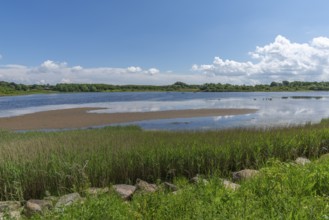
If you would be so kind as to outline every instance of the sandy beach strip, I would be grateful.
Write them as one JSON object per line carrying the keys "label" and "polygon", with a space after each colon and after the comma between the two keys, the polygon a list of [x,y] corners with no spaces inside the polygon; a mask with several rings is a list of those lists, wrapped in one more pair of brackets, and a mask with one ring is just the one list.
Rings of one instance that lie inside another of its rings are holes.
{"label": "sandy beach strip", "polygon": [[65,129],[82,128],[114,124],[147,120],[183,118],[218,116],[237,115],[255,113],[258,109],[199,109],[177,110],[146,112],[109,113],[89,113],[86,111],[101,109],[99,108],[75,108],[71,109],[54,110],[34,113],[14,117],[0,118],[0,129],[15,130],[29,130],[52,129]]}

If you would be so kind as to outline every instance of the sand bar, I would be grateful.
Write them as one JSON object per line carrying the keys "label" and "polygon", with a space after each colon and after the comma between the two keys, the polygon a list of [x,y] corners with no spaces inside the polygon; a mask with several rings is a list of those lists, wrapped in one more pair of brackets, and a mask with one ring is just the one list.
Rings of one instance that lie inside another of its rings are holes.
{"label": "sand bar", "polygon": [[54,110],[28,114],[14,117],[0,118],[0,129],[17,130],[29,130],[52,129],[65,129],[82,128],[120,123],[133,122],[147,120],[163,119],[182,118],[205,117],[214,116],[237,115],[255,113],[258,109],[201,109],[179,110],[160,111],[150,112],[140,112],[118,113],[89,113],[86,111],[101,109],[99,108],[75,108],[71,109]]}

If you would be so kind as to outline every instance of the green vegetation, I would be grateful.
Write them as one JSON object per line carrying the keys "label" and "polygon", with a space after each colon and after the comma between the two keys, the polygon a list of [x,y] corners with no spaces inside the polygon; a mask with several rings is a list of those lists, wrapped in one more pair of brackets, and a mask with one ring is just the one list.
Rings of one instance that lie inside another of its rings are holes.
{"label": "green vegetation", "polygon": [[264,84],[256,85],[237,85],[216,83],[208,83],[201,85],[191,85],[181,82],[177,82],[171,85],[158,86],[150,85],[119,85],[97,84],[74,84],[40,85],[29,85],[19,84],[0,81],[0,95],[18,95],[39,93],[62,92],[114,92],[153,91],[169,91],[192,92],[245,92],[266,91],[264,92],[273,91],[329,91],[329,82],[302,82],[298,81],[290,82],[286,81],[278,82],[273,82],[268,85]]}
{"label": "green vegetation", "polygon": [[[327,219],[329,215],[328,197],[329,193],[329,160],[322,160],[303,166],[297,166],[290,162],[301,155],[314,160],[323,154],[329,152],[329,120],[323,120],[321,124],[263,130],[251,129],[239,129],[212,131],[178,132],[156,131],[143,131],[137,127],[108,127],[100,129],[53,132],[37,132],[17,133],[6,131],[0,131],[0,200],[18,200],[42,198],[48,190],[53,196],[75,191],[82,192],[89,187],[103,187],[119,183],[127,183],[134,184],[137,178],[156,183],[167,181],[173,182],[184,190],[175,195],[161,190],[154,194],[137,194],[128,205],[116,196],[103,196],[99,198],[88,198],[84,204],[70,207],[64,210],[51,212],[40,219],[101,219],[105,216],[114,219]],[[257,178],[243,182],[241,188],[235,192],[225,189],[218,178],[231,178],[231,173],[244,168],[261,169],[261,175]],[[210,183],[206,185],[195,185],[187,184],[187,180],[199,173],[206,175]]]}
{"label": "green vegetation", "polygon": [[131,202],[126,203],[114,195],[104,195],[97,198],[89,197],[82,205],[78,204],[66,209],[49,213],[44,216],[35,216],[35,219],[152,219],[230,219],[234,220],[239,219],[328,219],[329,215],[328,197],[329,191],[329,159],[314,162],[305,166],[298,166],[292,163],[283,163],[277,160],[269,160],[261,171],[261,175],[253,179],[241,183],[241,188],[236,191],[227,190],[223,186],[219,178],[215,176],[209,178],[209,183],[205,185],[201,183],[196,185],[188,184],[186,179],[178,178],[174,182],[182,189],[176,195],[163,190],[150,194],[138,194],[134,196]]}
{"label": "green vegetation", "polygon": [[43,133],[39,132],[17,133],[2,131],[0,135],[0,200],[41,198],[47,190],[53,194],[62,194],[73,191],[81,191],[87,186],[107,186],[112,183],[135,183],[136,178],[140,178],[150,182],[155,182],[159,179],[169,181],[176,177],[182,176],[191,177],[199,173],[210,175],[214,173],[224,176],[229,176],[231,172],[245,168],[259,169],[265,165],[269,158],[275,158],[285,161],[292,160],[299,156],[314,158],[327,151],[329,146],[329,129],[325,126],[327,122],[317,125],[307,125],[299,127],[265,130],[256,130],[244,129],[217,131],[187,132],[143,131],[136,127],[109,127],[101,129]]}
{"label": "green vegetation", "polygon": [[12,83],[1,81],[0,82],[0,96],[9,95],[21,95],[28,94],[45,93],[54,92],[52,89],[50,85],[35,85],[37,84],[31,85],[18,84],[11,82]]}
{"label": "green vegetation", "polygon": [[119,92],[148,91],[190,91],[188,92],[196,91],[200,91],[199,86],[195,85],[188,85],[181,82],[177,82],[172,85],[165,86],[143,85],[119,85],[97,84],[72,84],[40,85],[29,85],[19,84],[0,81],[0,95],[19,95],[41,93],[68,92]]}

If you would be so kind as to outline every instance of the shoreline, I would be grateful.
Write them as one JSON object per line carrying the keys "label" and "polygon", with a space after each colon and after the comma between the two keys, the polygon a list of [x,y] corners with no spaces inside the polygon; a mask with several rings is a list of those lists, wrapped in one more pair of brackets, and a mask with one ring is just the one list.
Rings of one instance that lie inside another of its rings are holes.
{"label": "shoreline", "polygon": [[0,118],[0,129],[13,130],[13,131],[26,130],[58,129],[77,129],[98,126],[104,126],[113,124],[134,122],[148,120],[166,119],[183,118],[204,117],[218,116],[239,115],[255,113],[258,109],[196,109],[176,110],[145,112],[135,112],[113,113],[89,113],[87,111],[103,109],[101,108],[74,108],[70,109],[65,109],[45,111],[10,117]]}

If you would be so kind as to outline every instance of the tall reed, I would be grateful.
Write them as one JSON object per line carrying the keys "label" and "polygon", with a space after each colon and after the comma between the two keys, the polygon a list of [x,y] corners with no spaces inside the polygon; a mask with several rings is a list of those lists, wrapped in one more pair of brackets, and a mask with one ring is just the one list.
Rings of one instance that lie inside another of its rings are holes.
{"label": "tall reed", "polygon": [[253,168],[257,169],[263,166],[269,158],[277,158],[283,161],[292,160],[299,156],[314,158],[328,151],[329,135],[328,123],[324,122],[322,124],[264,130],[250,129],[236,129],[213,131],[176,132],[158,131],[143,131],[137,127],[109,127],[100,129],[42,133],[42,132],[14,133],[0,130],[0,200],[37,198],[41,198],[47,190],[53,194],[60,194],[73,191],[80,191],[89,186],[106,186],[112,183],[134,183],[137,177],[153,182],[159,180],[170,180],[178,176],[191,177],[198,173],[208,174],[219,173],[223,176],[229,176],[231,172],[245,168]]}

